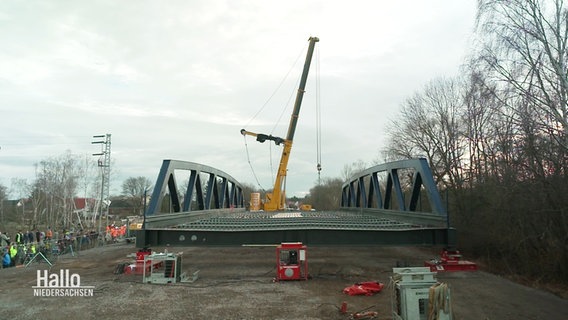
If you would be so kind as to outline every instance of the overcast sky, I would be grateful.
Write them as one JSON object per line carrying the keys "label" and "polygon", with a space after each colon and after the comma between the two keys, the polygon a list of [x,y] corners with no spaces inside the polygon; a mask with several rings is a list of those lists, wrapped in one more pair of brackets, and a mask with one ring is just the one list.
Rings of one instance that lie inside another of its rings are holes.
{"label": "overcast sky", "polygon": [[[400,104],[434,78],[457,75],[469,48],[475,13],[476,0],[348,1],[187,0],[173,1],[114,0],[64,1],[3,0],[0,5],[0,183],[10,188],[12,178],[34,179],[34,163],[63,154],[68,150],[80,156],[100,152],[100,146],[91,144],[93,135],[112,133],[111,155],[114,175],[111,195],[120,193],[122,181],[129,177],[144,176],[155,182],[163,159],[185,160],[211,166],[228,173],[242,183],[256,184],[248,160],[241,129],[285,137],[292,109],[297,82],[303,65],[309,36],[320,37],[311,68],[288,168],[287,195],[303,196],[317,182],[316,123],[316,101],[321,105],[322,178],[340,177],[343,166],[359,159],[369,163],[377,158],[384,143],[385,124],[397,114]],[[247,141],[251,163],[263,188],[270,190],[282,149],[268,143],[261,144],[248,136]],[[319,70],[319,92],[316,96],[316,64]]]}

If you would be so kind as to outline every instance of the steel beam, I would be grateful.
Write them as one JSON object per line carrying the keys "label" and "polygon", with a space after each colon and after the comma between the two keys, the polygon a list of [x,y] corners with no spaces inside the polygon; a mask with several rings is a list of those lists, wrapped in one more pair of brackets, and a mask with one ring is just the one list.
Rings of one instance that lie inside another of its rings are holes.
{"label": "steel beam", "polygon": [[235,245],[276,243],[290,241],[308,241],[313,244],[354,245],[447,245],[453,243],[452,231],[442,226],[435,226],[437,220],[432,221],[425,217],[421,217],[423,224],[415,225],[416,217],[411,224],[403,221],[395,215],[388,218],[379,214],[373,214],[350,211],[318,212],[264,212],[228,211],[211,213],[204,211],[185,215],[179,215],[176,220],[167,220],[171,215],[152,217],[150,225],[154,226],[146,229],[137,234],[137,246],[142,247],[147,245],[158,246]]}
{"label": "steel beam", "polygon": [[377,230],[337,230],[303,229],[252,231],[205,231],[174,229],[148,229],[140,230],[137,236],[137,247],[151,246],[224,246],[247,245],[262,245],[279,244],[283,242],[301,242],[308,245],[402,245],[425,246],[445,246],[452,242],[455,237],[453,229],[426,229],[393,231]]}

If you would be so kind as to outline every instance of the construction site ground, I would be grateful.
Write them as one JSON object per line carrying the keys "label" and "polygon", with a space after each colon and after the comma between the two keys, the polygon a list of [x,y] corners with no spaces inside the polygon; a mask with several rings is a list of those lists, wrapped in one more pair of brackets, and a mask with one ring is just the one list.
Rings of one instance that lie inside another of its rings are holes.
{"label": "construction site ground", "polygon": [[[261,319],[348,319],[352,313],[363,310],[379,312],[377,319],[392,319],[392,268],[402,264],[409,266],[422,266],[424,261],[436,257],[436,251],[431,248],[389,247],[308,247],[308,264],[311,280],[304,281],[273,282],[276,269],[275,247],[270,246],[240,247],[198,247],[168,248],[170,252],[183,252],[183,270],[190,275],[199,270],[199,279],[192,283],[160,285],[143,283],[140,275],[113,274],[118,263],[134,261],[126,256],[137,251],[134,245],[123,243],[86,250],[74,255],[67,254],[58,258],[49,272],[58,274],[61,269],[80,275],[81,286],[94,286],[94,297],[35,297],[32,289],[37,283],[37,271],[49,270],[49,265],[45,262],[31,264],[27,267],[0,269],[0,319],[7,319]],[[556,320],[568,319],[568,300],[546,291],[528,287],[482,271],[470,272],[438,273],[437,279],[450,285],[454,319],[501,320],[537,319]],[[344,288],[364,281],[377,281],[385,284],[383,291],[373,296],[349,296],[341,292]],[[338,310],[344,301],[347,306],[347,314],[341,314]],[[165,248],[151,248],[161,253]]]}

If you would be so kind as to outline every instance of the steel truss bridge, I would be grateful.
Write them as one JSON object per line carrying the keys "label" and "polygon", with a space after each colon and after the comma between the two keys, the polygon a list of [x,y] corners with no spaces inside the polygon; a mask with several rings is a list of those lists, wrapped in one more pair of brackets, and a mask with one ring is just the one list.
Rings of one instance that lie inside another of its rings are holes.
{"label": "steel truss bridge", "polygon": [[251,212],[245,211],[245,202],[242,185],[229,175],[217,169],[196,163],[172,160],[164,160],[145,214],[143,228],[137,234],[136,245],[140,247],[151,246],[258,245],[300,241],[309,245],[405,245],[450,246],[455,244],[455,230],[449,227],[447,212],[443,205],[430,169],[425,159],[412,159],[383,164],[369,168],[353,176],[342,187],[340,211],[309,211]]}

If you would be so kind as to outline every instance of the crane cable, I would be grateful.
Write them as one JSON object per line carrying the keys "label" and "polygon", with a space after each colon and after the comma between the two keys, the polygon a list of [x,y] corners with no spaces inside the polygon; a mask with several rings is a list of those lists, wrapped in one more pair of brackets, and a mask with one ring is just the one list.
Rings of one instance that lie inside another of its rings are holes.
{"label": "crane cable", "polygon": [[[291,92],[281,112],[270,133],[272,135],[278,126],[281,122],[282,118],[288,109],[294,96],[297,91],[291,90]],[[275,182],[275,175],[277,170],[274,170],[273,161],[272,148],[272,144],[270,144],[270,152],[269,156],[270,162],[270,171],[272,174],[272,184],[276,183]],[[297,58],[290,70],[291,70],[297,65],[302,54],[306,49],[304,49]],[[301,73],[295,82],[294,87],[298,88],[301,78]],[[287,76],[291,73],[289,71]]]}
{"label": "crane cable", "polygon": [[[302,55],[306,50],[306,44],[303,48],[298,55],[296,59],[286,74],[277,87],[262,106],[246,124],[243,128],[246,128],[265,108],[271,100],[280,89],[292,71],[298,63]],[[260,183],[250,160],[250,156],[246,139],[246,134],[244,137],[244,142],[247,156],[247,160],[251,169],[251,171],[259,187],[264,191],[265,190]],[[276,124],[272,129],[270,135],[274,132],[276,126],[280,121],[282,117],[294,94],[292,92],[283,110],[280,115]],[[272,163],[272,146],[273,145],[269,144],[269,148],[270,152],[269,156],[270,162],[270,171],[273,177],[272,176],[273,183],[275,179],[274,176],[274,171]],[[296,83],[299,83],[299,77]]]}
{"label": "crane cable", "polygon": [[252,165],[250,158],[247,141],[246,139],[246,135],[243,135],[243,136],[245,147],[247,157],[247,161],[251,170],[252,173],[260,189],[264,192],[266,192],[266,191],[260,183]]}
{"label": "crane cable", "polygon": [[243,128],[246,128],[266,107],[271,100],[280,89],[300,59],[304,50],[303,49],[297,57],[295,61],[281,81],[277,87],[262,106],[246,124]]}
{"label": "crane cable", "polygon": [[318,179],[318,185],[321,185],[321,168],[322,170],[321,161],[321,100],[320,96],[321,92],[320,87],[320,52],[319,48],[316,52],[316,151]]}

